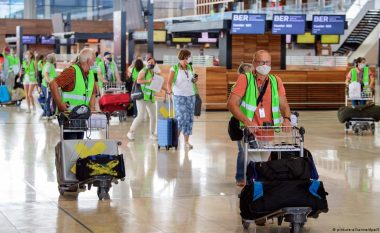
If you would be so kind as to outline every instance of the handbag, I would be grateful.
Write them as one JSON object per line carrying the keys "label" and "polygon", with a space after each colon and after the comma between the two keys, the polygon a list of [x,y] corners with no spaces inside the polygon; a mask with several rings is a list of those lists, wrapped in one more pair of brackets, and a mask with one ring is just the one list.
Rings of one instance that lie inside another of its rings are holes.
{"label": "handbag", "polygon": [[135,81],[132,87],[132,89],[131,96],[132,100],[140,100],[144,98],[144,94],[141,89],[141,85],[136,82]]}
{"label": "handbag", "polygon": [[[230,119],[228,127],[228,132],[231,140],[234,141],[238,141],[242,140],[243,136],[243,131],[240,127],[239,119],[238,121],[233,115]],[[267,88],[268,84],[269,81],[267,80],[264,84],[262,89],[261,90],[258,98],[257,99],[257,103],[261,102],[262,99]],[[247,89],[249,85],[250,84],[247,84]]]}
{"label": "handbag", "polygon": [[196,93],[195,98],[196,98],[195,101],[194,116],[200,116],[201,114],[202,105],[202,101],[198,93],[197,95]]}

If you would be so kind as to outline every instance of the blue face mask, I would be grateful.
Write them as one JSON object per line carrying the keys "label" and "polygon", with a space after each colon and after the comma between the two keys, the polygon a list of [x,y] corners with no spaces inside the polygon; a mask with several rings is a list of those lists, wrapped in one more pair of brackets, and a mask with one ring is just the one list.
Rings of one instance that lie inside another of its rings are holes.
{"label": "blue face mask", "polygon": [[151,64],[148,64],[147,67],[149,69],[153,69],[155,65]]}

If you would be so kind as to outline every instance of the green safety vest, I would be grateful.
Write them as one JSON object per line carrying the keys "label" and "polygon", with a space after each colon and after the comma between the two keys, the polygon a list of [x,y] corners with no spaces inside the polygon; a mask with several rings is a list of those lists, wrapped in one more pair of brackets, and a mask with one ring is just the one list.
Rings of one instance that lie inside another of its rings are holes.
{"label": "green safety vest", "polygon": [[135,67],[133,67],[132,70],[131,74],[132,78],[132,81],[135,82],[137,81],[139,73]]}
{"label": "green safety vest", "polygon": [[[141,84],[141,89],[144,94],[144,100],[147,101],[151,101],[153,104],[155,101],[154,91],[151,90],[146,87],[149,87],[151,83],[150,81],[149,83],[147,83]],[[145,73],[144,81],[152,78],[152,73],[154,72],[150,72],[150,70],[145,67],[144,66],[143,70]]]}
{"label": "green safety vest", "polygon": [[[49,70],[48,74],[49,76],[50,81],[54,80],[57,76],[57,74],[55,68],[53,64],[49,62],[46,62],[43,67],[43,71],[45,71],[45,67],[49,66],[50,67]],[[46,81],[44,73],[41,75],[43,76],[42,85],[45,87],[49,86],[47,85],[47,81]]]}
{"label": "green safety vest", "polygon": [[[95,82],[95,80],[92,72],[89,72],[87,79],[86,81],[84,77],[83,76],[82,71],[78,65],[75,64],[71,66],[75,69],[75,85],[74,89],[70,92],[62,92],[62,101],[65,103],[69,103],[70,106],[69,106],[68,110],[70,111],[75,107],[80,105],[84,105],[89,106],[93,91]],[[87,86],[86,84],[87,81]]]}
{"label": "green safety vest", "polygon": [[14,71],[13,70],[13,65],[16,64],[17,59],[14,58],[13,55],[9,54],[7,56],[4,52],[3,54],[3,57],[8,60],[8,72]]}
{"label": "green safety vest", "polygon": [[[251,120],[255,117],[254,116],[257,106],[256,102],[259,94],[255,76],[250,72],[246,73],[247,81],[247,87],[245,95],[242,99],[240,109],[245,116]],[[279,95],[278,90],[278,85],[276,77],[270,74],[268,75],[270,82],[272,94],[272,110],[273,126],[280,126],[281,122],[280,103]],[[240,126],[244,126],[242,122],[240,122]]]}
{"label": "green safety vest", "polygon": [[42,65],[43,60],[39,60],[37,64],[38,71],[42,71],[43,67],[43,63]]}
{"label": "green safety vest", "polygon": [[31,59],[30,63],[28,64],[30,65],[28,65],[26,60],[23,61],[23,66],[25,74],[28,74],[29,76],[29,80],[33,82],[36,82],[35,64],[35,63],[34,59]]}
{"label": "green safety vest", "polygon": [[[115,73],[114,64],[115,64],[114,62],[110,62],[110,68],[112,72],[111,82],[115,82],[116,78],[115,80]],[[101,68],[103,79],[107,79],[104,77],[106,77],[106,73],[105,64],[106,63],[103,62],[99,63],[99,64]]]}
{"label": "green safety vest", "polygon": [[[179,64],[175,64],[173,67],[174,72],[173,85],[176,83],[177,78],[179,70]],[[197,94],[197,90],[196,85],[197,84],[193,83],[193,88],[194,94]],[[193,72],[192,66],[188,64],[187,66],[187,70],[189,70]]]}
{"label": "green safety vest", "polygon": [[[364,85],[364,87],[368,87],[369,85],[369,69],[368,67],[364,67],[363,72],[363,76],[362,81]],[[351,71],[351,82],[358,82],[357,72],[356,68],[352,68]]]}

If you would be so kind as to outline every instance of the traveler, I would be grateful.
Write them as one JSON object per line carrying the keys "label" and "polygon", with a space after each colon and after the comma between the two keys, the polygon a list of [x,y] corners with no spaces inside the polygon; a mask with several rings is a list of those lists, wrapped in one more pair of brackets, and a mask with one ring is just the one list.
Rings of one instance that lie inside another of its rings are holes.
{"label": "traveler", "polygon": [[[375,79],[374,75],[370,70],[366,63],[366,59],[363,57],[358,57],[354,62],[355,66],[350,70],[346,76],[346,84],[348,87],[350,83],[355,81],[360,83],[362,88],[361,87],[362,90],[366,89],[370,89],[373,93],[375,86]],[[364,105],[366,104],[366,100],[352,100],[352,106],[354,107],[357,105]]]}
{"label": "traveler", "polygon": [[42,117],[47,118],[51,117],[54,113],[55,107],[52,101],[51,91],[50,90],[49,85],[57,76],[57,74],[55,68],[56,58],[54,53],[53,53],[46,55],[46,61],[42,69],[43,80],[41,85],[43,93],[45,97],[45,101],[44,110]]}
{"label": "traveler", "polygon": [[34,102],[33,93],[36,86],[37,88],[37,62],[35,59],[34,54],[30,51],[26,51],[24,56],[23,65],[23,73],[24,75],[23,79],[23,83],[26,95],[27,104],[28,108],[26,112],[29,113],[31,112],[31,105],[32,105],[34,113],[36,111],[36,107]]}
{"label": "traveler", "polygon": [[148,88],[151,83],[152,79],[154,76],[154,69],[156,62],[154,58],[150,58],[148,61],[148,65],[140,71],[136,82],[141,85],[141,89],[143,93],[143,99],[136,100],[137,110],[137,116],[134,120],[126,137],[130,140],[135,140],[135,133],[137,129],[140,125],[144,118],[146,110],[150,119],[150,130],[149,128],[150,139],[155,140],[157,139],[156,132],[156,112],[155,99],[155,95],[154,91],[153,91]]}
{"label": "traveler", "polygon": [[178,122],[178,136],[182,133],[184,137],[185,149],[191,149],[194,147],[189,142],[189,138],[192,133],[194,113],[195,103],[195,96],[197,93],[196,83],[198,79],[194,72],[192,67],[189,63],[191,62],[191,55],[190,51],[184,49],[180,51],[178,55],[179,63],[172,66],[170,70],[169,77],[167,85],[168,85],[169,94],[173,93],[174,106],[175,116]]}
{"label": "traveler", "polygon": [[[95,87],[95,80],[92,72],[89,72],[95,61],[95,54],[93,50],[89,48],[86,48],[80,51],[77,61],[77,63],[66,69],[56,78],[50,83],[50,87],[53,99],[58,108],[59,112],[69,112],[78,105],[87,105],[93,112],[95,109],[96,92]],[[81,132],[78,133],[64,132],[64,139],[83,139],[85,133]],[[62,97],[59,92],[59,87],[62,91]]]}
{"label": "traveler", "polygon": [[[248,72],[239,76],[235,86],[233,88],[229,97],[227,107],[232,114],[240,123],[241,127],[263,126],[264,123],[276,126],[291,126],[290,120],[291,112],[287,101],[283,84],[280,78],[270,73],[271,67],[271,55],[266,50],[260,50],[255,53],[253,59],[253,72]],[[237,141],[239,150],[237,158],[237,165],[235,179],[238,186],[244,186],[244,158],[242,141]],[[265,161],[269,157],[268,153],[255,153],[253,157],[254,161]],[[257,103],[257,99],[261,93],[263,97],[259,103]],[[284,121],[281,124],[281,115]],[[250,130],[254,131],[252,127]]]}

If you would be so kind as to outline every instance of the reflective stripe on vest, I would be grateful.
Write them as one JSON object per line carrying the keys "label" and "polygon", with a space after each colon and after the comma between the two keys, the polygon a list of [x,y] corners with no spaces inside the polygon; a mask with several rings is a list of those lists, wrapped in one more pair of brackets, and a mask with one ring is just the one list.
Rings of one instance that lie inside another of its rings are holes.
{"label": "reflective stripe on vest", "polygon": [[[364,67],[363,70],[363,74],[362,81],[365,87],[368,87],[369,83],[369,69],[368,67]],[[357,68],[356,70],[356,68],[352,68],[351,71],[351,82],[358,82]]]}
{"label": "reflective stripe on vest", "polygon": [[[149,85],[150,87],[151,82],[147,83],[141,84],[141,89],[144,94],[144,100],[146,101],[150,101],[154,103],[155,101],[155,97],[153,91],[147,88]],[[145,67],[144,69],[143,67],[143,72],[145,72],[145,75],[144,80],[147,80],[152,78],[152,72],[150,71]]]}
{"label": "reflective stripe on vest", "polygon": [[[111,65],[109,66],[111,70],[112,74],[111,80],[109,81],[114,82],[115,82],[115,77],[114,62],[110,62],[109,64]],[[101,62],[100,65],[102,73],[103,79],[106,80],[106,75],[105,62]]]}
{"label": "reflective stripe on vest", "polygon": [[[257,104],[256,102],[259,94],[256,79],[253,74],[250,72],[246,73],[247,81],[247,86],[245,95],[242,99],[241,106],[240,104],[240,109],[242,112],[248,119],[253,120],[255,112],[257,108]],[[279,104],[280,103],[279,99],[277,79],[274,75],[268,75],[270,82],[271,86],[272,98],[271,96],[272,102],[272,110],[273,126],[280,126],[281,122],[281,116]],[[240,122],[240,126],[244,126],[242,122]]]}
{"label": "reflective stripe on vest", "polygon": [[24,73],[29,75],[29,81],[36,82],[35,65],[34,67],[35,63],[34,59],[32,59],[29,64],[28,66],[27,61],[24,60],[23,62],[23,66],[25,71],[26,72]]}
{"label": "reflective stripe on vest", "polygon": [[[51,63],[47,62],[43,67],[42,70],[45,71],[45,69],[48,65],[49,66],[49,70],[48,74],[50,81],[53,81],[57,76],[57,75],[54,65]],[[43,72],[42,77],[43,75],[42,85],[45,87],[47,87],[47,82],[45,78],[45,74]]]}
{"label": "reflective stripe on vest", "polygon": [[73,91],[69,92],[62,92],[62,99],[64,103],[68,102],[70,106],[69,111],[73,109],[75,107],[81,105],[85,104],[83,105],[89,106],[93,91],[95,82],[94,77],[92,72],[89,72],[87,79],[87,90],[84,78],[81,70],[79,66],[75,64],[71,66],[75,69],[75,85]]}
{"label": "reflective stripe on vest", "polygon": [[[174,65],[173,68],[174,72],[174,76],[172,84],[175,85],[177,78],[179,70],[179,65],[178,63]],[[193,88],[194,94],[197,94],[197,90],[196,85],[197,84],[193,83]],[[193,72],[192,66],[188,64],[187,66],[187,70],[191,70],[189,71]]]}

